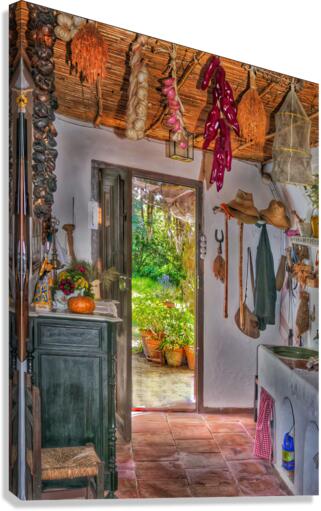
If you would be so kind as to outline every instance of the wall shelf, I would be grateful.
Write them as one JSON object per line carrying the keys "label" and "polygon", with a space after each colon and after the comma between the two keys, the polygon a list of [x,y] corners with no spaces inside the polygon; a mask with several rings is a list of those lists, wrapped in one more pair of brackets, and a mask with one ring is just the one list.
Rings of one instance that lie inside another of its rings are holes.
{"label": "wall shelf", "polygon": [[312,247],[318,247],[319,245],[319,239],[317,238],[301,236],[291,236],[293,237],[289,237],[291,244],[298,244],[307,246]]}

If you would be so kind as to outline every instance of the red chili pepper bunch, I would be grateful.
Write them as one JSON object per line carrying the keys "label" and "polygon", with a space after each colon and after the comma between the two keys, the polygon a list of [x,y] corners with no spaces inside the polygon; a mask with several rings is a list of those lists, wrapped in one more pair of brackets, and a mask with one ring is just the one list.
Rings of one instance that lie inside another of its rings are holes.
{"label": "red chili pepper bunch", "polygon": [[220,64],[220,60],[217,56],[212,56],[205,70],[204,77],[201,84],[201,89],[206,91],[211,81],[213,86],[213,106],[208,116],[205,124],[203,149],[207,149],[212,141],[215,141],[214,151],[210,183],[216,182],[217,192],[223,188],[224,175],[225,169],[230,172],[232,161],[232,154],[230,134],[230,128],[234,129],[235,133],[239,136],[239,125],[237,119],[237,108],[235,103],[232,89],[229,83],[225,78],[225,72],[223,68]]}

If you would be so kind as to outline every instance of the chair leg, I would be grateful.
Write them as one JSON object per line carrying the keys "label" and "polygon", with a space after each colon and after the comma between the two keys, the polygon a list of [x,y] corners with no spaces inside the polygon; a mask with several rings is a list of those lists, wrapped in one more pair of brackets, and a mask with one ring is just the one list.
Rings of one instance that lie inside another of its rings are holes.
{"label": "chair leg", "polygon": [[104,463],[99,463],[98,466],[98,470],[96,478],[96,498],[99,499],[103,499],[104,497]]}

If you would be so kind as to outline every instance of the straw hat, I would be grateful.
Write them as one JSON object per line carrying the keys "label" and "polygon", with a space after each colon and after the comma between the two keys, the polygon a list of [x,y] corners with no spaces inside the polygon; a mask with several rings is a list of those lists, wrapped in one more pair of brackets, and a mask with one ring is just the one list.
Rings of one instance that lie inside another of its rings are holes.
{"label": "straw hat", "polygon": [[224,205],[224,209],[227,210],[230,215],[244,223],[249,224],[255,224],[260,218],[259,213],[253,202],[253,194],[243,191],[239,189],[236,194],[236,197],[229,203]]}
{"label": "straw hat", "polygon": [[266,223],[270,224],[278,228],[285,229],[289,229],[291,225],[290,219],[286,214],[286,209],[284,204],[280,201],[275,200],[271,200],[270,204],[269,204],[268,208],[261,210],[260,213],[261,218],[266,221]]}

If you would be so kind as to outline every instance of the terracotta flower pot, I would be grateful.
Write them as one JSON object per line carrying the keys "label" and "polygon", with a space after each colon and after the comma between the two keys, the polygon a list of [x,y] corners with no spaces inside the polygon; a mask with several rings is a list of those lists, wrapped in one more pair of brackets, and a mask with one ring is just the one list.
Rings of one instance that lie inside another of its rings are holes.
{"label": "terracotta flower pot", "polygon": [[95,309],[95,301],[91,298],[87,296],[76,296],[78,297],[73,297],[68,300],[68,308],[71,312],[81,314],[92,314]]}
{"label": "terracotta flower pot", "polygon": [[152,331],[148,330],[142,330],[141,333],[144,352],[146,357],[154,359],[159,357],[159,353],[160,337],[155,336],[155,335]]}
{"label": "terracotta flower pot", "polygon": [[183,348],[179,348],[177,349],[171,350],[167,350],[165,351],[165,355],[168,365],[172,367],[178,367],[182,365],[184,350]]}
{"label": "terracotta flower pot", "polygon": [[173,308],[177,307],[174,305],[176,304],[168,300],[167,300],[163,302],[165,306],[165,307],[169,308]]}
{"label": "terracotta flower pot", "polygon": [[193,346],[185,346],[185,353],[187,360],[188,368],[191,370],[195,370],[195,350]]}

